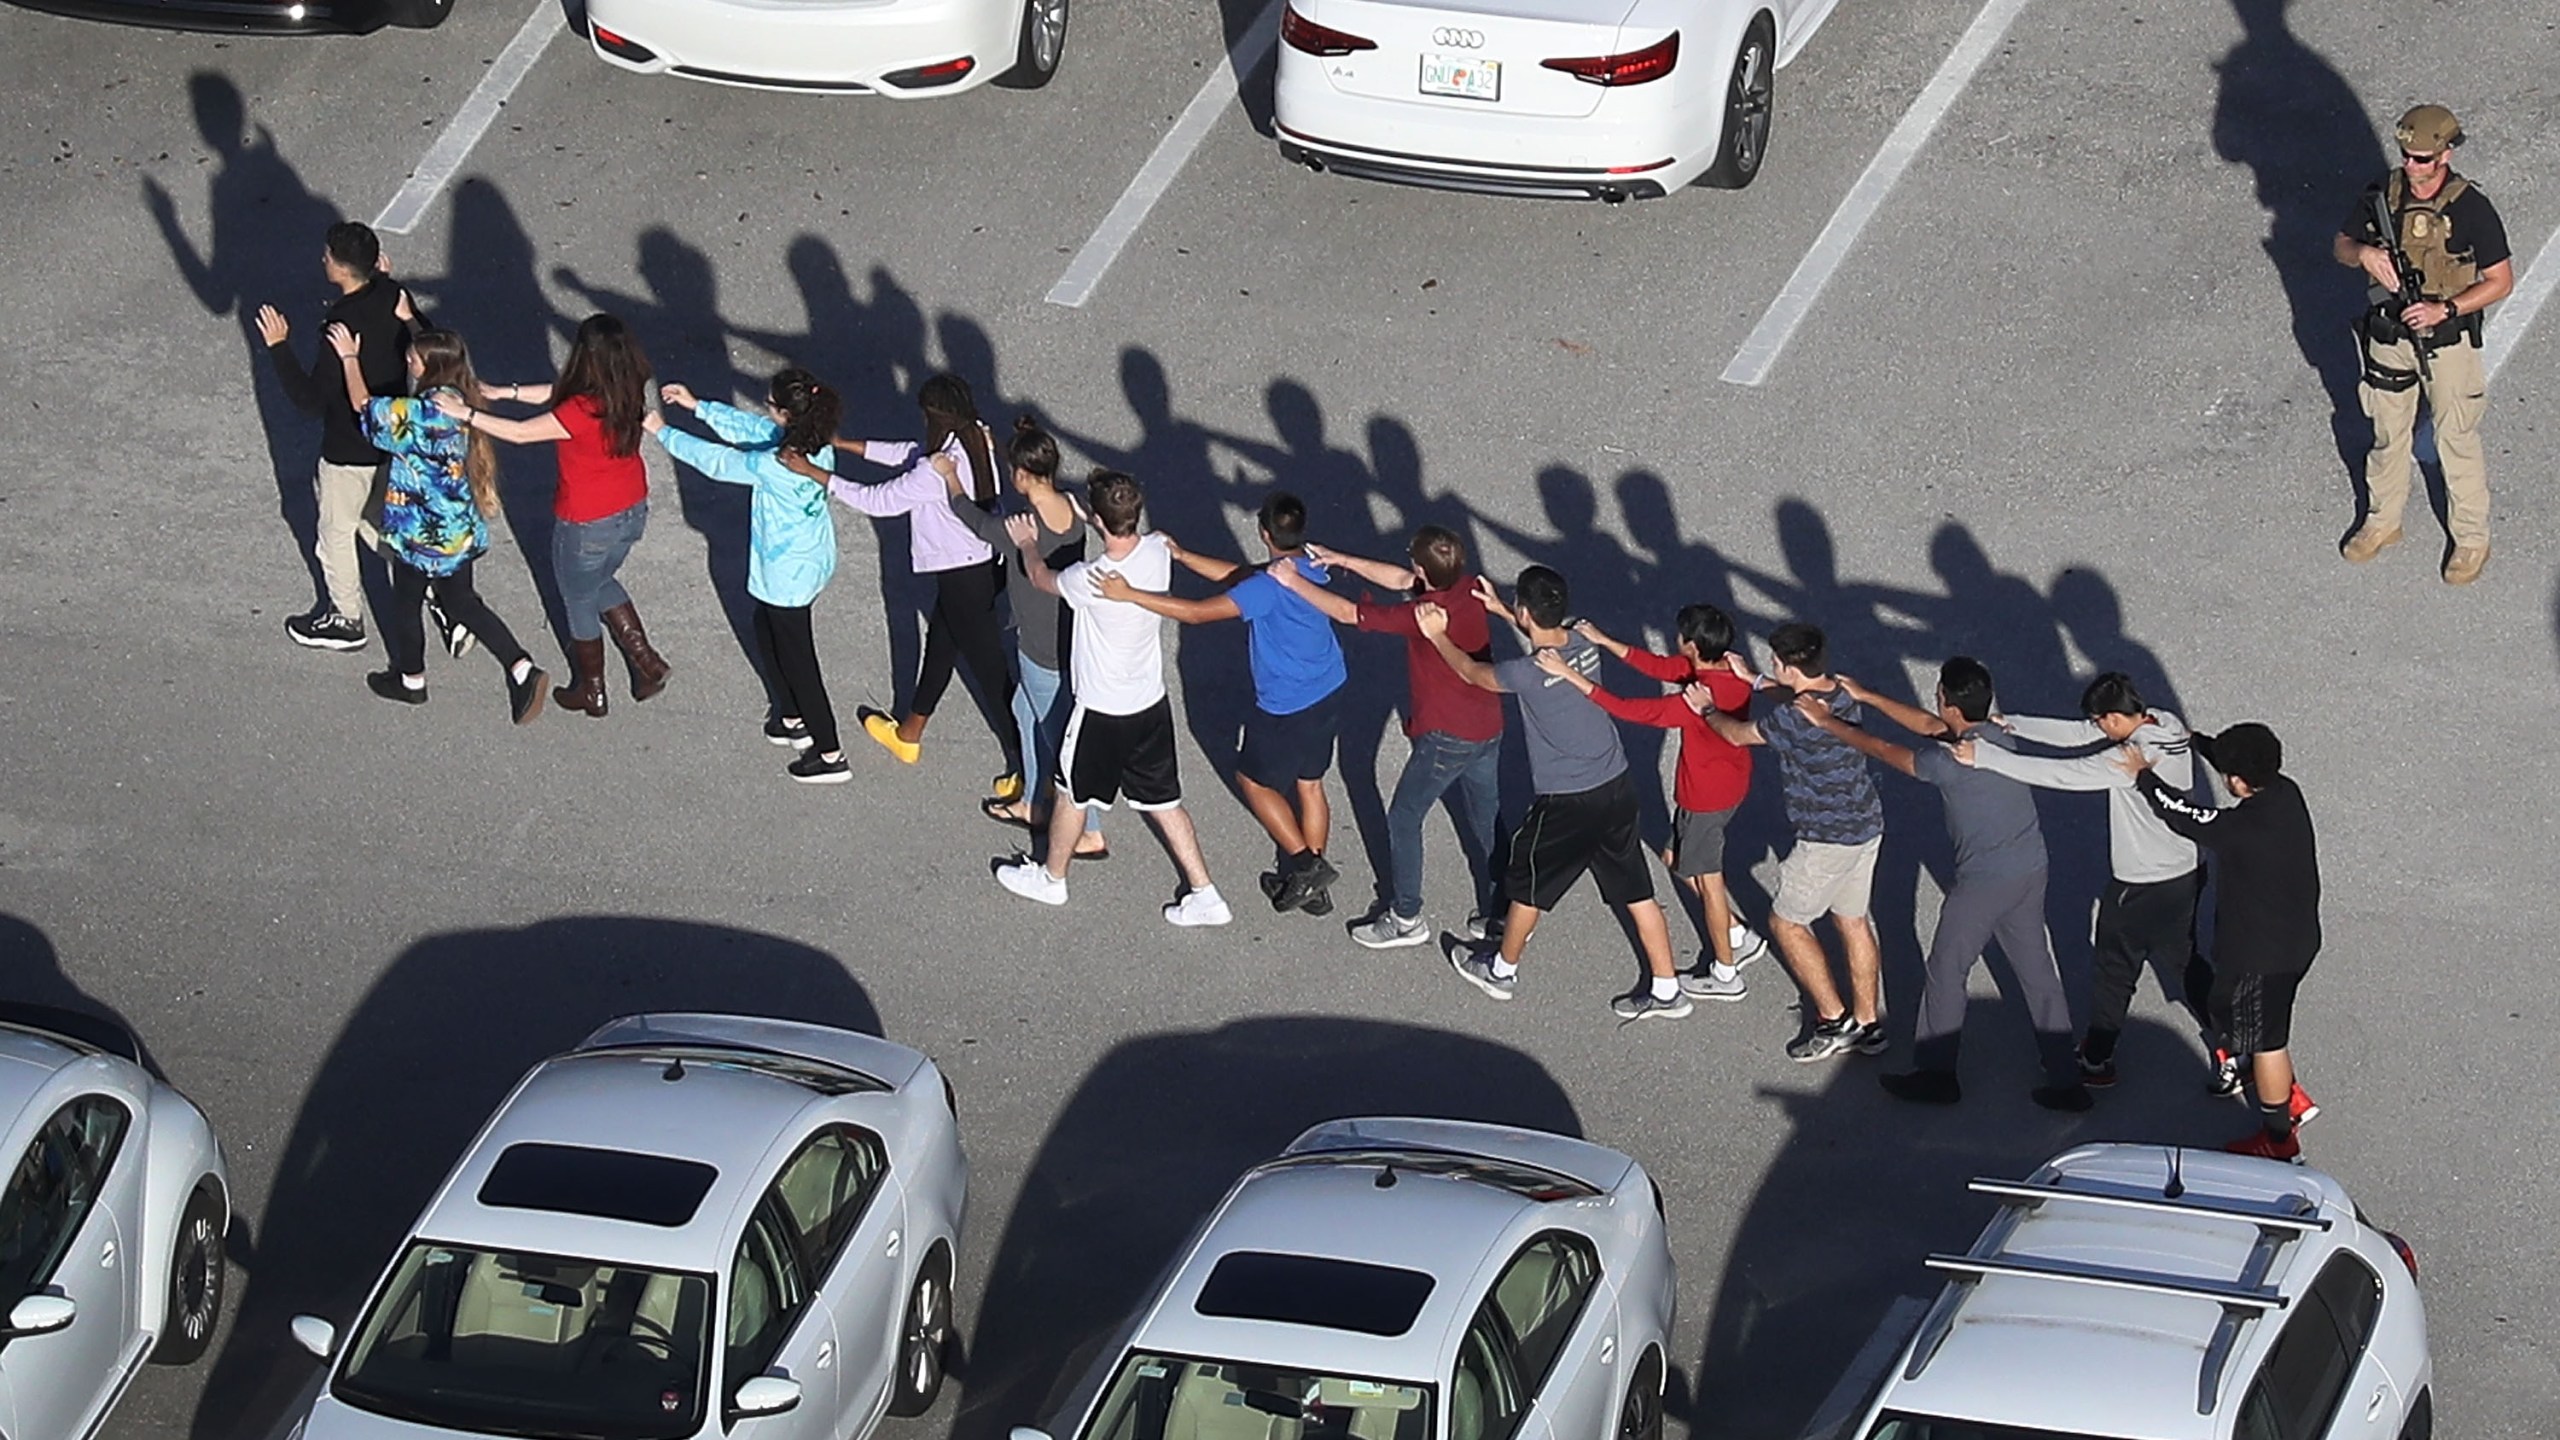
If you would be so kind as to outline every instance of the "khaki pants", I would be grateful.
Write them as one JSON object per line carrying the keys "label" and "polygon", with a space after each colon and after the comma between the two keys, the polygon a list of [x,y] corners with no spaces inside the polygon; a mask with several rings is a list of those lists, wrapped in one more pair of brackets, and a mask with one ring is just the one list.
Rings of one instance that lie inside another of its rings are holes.
{"label": "khaki pants", "polygon": [[369,548],[379,539],[363,513],[374,486],[376,467],[339,465],[321,461],[314,476],[318,514],[315,553],[332,607],[340,614],[361,621],[365,613],[356,546],[360,536]]}
{"label": "khaki pants", "polygon": [[[2359,385],[2363,408],[2373,424],[2374,440],[2367,467],[2370,521],[2385,528],[2398,528],[2411,483],[2413,439],[2422,392],[2434,417],[2437,446],[2450,503],[2449,530],[2456,546],[2487,546],[2489,539],[2489,495],[2479,426],[2485,410],[2485,379],[2480,348],[2466,341],[2435,350],[2430,357],[2432,379],[2398,392],[2378,388],[2368,380]],[[2369,362],[2388,370],[2416,371],[2414,347],[2406,340],[2387,345],[2366,344]]]}

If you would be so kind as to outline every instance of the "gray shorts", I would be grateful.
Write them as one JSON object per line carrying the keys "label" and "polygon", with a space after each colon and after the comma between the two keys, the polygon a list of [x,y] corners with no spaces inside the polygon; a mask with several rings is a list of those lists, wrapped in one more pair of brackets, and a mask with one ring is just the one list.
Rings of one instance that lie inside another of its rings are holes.
{"label": "gray shorts", "polygon": [[1676,879],[1687,880],[1721,873],[1724,864],[1726,829],[1734,811],[1696,812],[1683,809],[1676,812],[1673,842],[1673,872]]}
{"label": "gray shorts", "polygon": [[1779,884],[1771,912],[1798,925],[1811,925],[1827,913],[1849,919],[1863,918],[1868,912],[1874,869],[1880,845],[1880,837],[1855,845],[1798,841],[1780,865]]}

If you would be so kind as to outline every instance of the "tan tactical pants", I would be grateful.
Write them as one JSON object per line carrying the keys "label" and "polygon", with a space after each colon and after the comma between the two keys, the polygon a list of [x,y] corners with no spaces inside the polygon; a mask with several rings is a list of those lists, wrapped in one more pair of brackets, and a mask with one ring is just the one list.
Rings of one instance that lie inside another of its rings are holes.
{"label": "tan tactical pants", "polygon": [[[2430,356],[2432,380],[2395,392],[2361,382],[2360,397],[2375,434],[2368,462],[2369,520],[2388,529],[2399,527],[2413,472],[2413,439],[2422,393],[2434,418],[2436,441],[2449,499],[2451,537],[2457,546],[2486,546],[2489,540],[2489,493],[2479,428],[2485,409],[2485,379],[2480,348],[2466,341],[2436,350]],[[2369,361],[2387,370],[2416,371],[2416,357],[2409,341],[2377,346],[2367,341]]]}
{"label": "tan tactical pants", "polygon": [[365,522],[364,511],[372,491],[378,466],[339,466],[323,461],[318,465],[314,481],[318,512],[315,553],[332,606],[341,614],[361,622],[365,611],[356,549],[360,539],[369,548],[377,542],[373,527]]}

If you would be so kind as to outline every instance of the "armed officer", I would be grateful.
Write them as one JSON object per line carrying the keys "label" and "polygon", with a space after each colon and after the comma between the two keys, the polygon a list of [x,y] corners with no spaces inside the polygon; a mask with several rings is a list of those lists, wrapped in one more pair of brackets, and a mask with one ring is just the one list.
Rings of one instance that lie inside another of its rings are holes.
{"label": "armed officer", "polygon": [[[2363,522],[2342,548],[2345,559],[2361,564],[2403,538],[2402,517],[2413,470],[2412,443],[2421,394],[2431,410],[2449,499],[2452,553],[2441,571],[2446,583],[2465,586],[2478,578],[2489,556],[2489,496],[2479,427],[2485,408],[2485,379],[2481,355],[2482,313],[2514,288],[2511,252],[2501,218],[2479,187],[2451,170],[2451,151],[2466,139],[2451,110],[2427,103],[2406,112],[2395,129],[2402,164],[2372,187],[2333,245],[2338,263],[2362,269],[2375,285],[2375,302],[2358,326],[2363,362],[2360,396],[2375,433],[2366,472],[2370,504]],[[2414,274],[2404,276],[2392,258],[2395,248]]]}

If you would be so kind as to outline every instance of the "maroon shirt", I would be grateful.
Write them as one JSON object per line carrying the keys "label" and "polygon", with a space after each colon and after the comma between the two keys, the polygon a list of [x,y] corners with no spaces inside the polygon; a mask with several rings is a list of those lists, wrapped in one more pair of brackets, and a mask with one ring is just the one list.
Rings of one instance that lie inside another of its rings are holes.
{"label": "maroon shirt", "polygon": [[1448,615],[1447,636],[1458,651],[1491,662],[1489,613],[1473,592],[1475,577],[1463,574],[1450,588],[1421,592],[1415,599],[1387,605],[1359,604],[1356,614],[1358,630],[1405,636],[1411,697],[1406,728],[1409,737],[1438,732],[1463,741],[1480,742],[1499,738],[1504,725],[1500,694],[1478,688],[1458,676],[1419,629],[1414,615],[1418,603],[1438,604]]}

